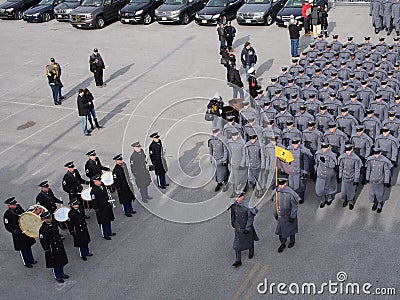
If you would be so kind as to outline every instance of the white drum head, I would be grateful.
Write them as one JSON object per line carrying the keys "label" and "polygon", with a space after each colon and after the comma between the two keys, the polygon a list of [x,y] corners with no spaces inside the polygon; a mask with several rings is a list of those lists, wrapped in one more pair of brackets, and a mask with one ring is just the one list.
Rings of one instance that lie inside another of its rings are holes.
{"label": "white drum head", "polygon": [[105,172],[104,171],[101,177],[101,181],[107,186],[109,186],[113,184],[114,183],[113,176],[112,172],[108,171]]}
{"label": "white drum head", "polygon": [[92,201],[90,193],[91,191],[91,187],[87,187],[89,188],[84,189],[81,194],[81,198],[86,201]]}
{"label": "white drum head", "polygon": [[66,207],[60,207],[54,212],[54,216],[55,220],[59,221],[60,222],[66,222],[68,219],[68,214],[70,210],[70,208]]}

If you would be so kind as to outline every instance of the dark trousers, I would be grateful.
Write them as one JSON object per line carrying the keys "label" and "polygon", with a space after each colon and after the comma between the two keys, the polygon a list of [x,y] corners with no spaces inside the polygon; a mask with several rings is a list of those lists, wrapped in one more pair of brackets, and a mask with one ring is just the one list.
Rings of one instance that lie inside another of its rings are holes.
{"label": "dark trousers", "polygon": [[54,267],[53,269],[53,273],[56,279],[60,279],[64,274],[63,267]]}
{"label": "dark trousers", "polygon": [[[236,251],[236,260],[237,262],[241,262],[241,252],[243,251]],[[249,255],[253,255],[254,253],[254,244],[253,247],[249,249]]]}
{"label": "dark trousers", "polygon": [[311,30],[311,20],[309,19],[304,19],[304,26],[305,34],[309,33]]}
{"label": "dark trousers", "polygon": [[29,248],[25,248],[21,250],[20,251],[21,257],[23,262],[25,266],[30,265],[34,262],[33,253],[32,255],[31,247],[27,247]]}
{"label": "dark trousers", "polygon": [[227,47],[231,47],[233,43],[233,38],[228,38],[226,39],[227,45]]}
{"label": "dark trousers", "polygon": [[103,84],[103,70],[101,67],[100,69],[96,69],[96,71],[94,73],[94,77],[96,84],[96,86],[102,86]]}
{"label": "dark trousers", "polygon": [[111,222],[109,223],[100,224],[100,227],[102,232],[102,236],[105,237],[109,237],[112,232],[111,226]]}
{"label": "dark trousers", "polygon": [[158,186],[160,187],[164,187],[166,185],[166,181],[165,174],[161,174],[163,175],[157,175]]}
{"label": "dark trousers", "polygon": [[[282,245],[286,244],[287,238],[283,238],[283,236],[281,235],[279,235],[279,239]],[[295,235],[291,235],[290,238],[290,243],[294,243],[295,241]]]}
{"label": "dark trousers", "polygon": [[127,214],[131,213],[133,210],[132,202],[131,202],[127,204],[123,204],[124,213]]}
{"label": "dark trousers", "polygon": [[88,245],[80,247],[79,248],[80,255],[82,258],[87,256],[89,253],[89,249]]}
{"label": "dark trousers", "polygon": [[60,95],[60,91],[61,89],[59,85],[51,85],[50,83],[50,87],[52,91],[52,93],[54,104],[56,104],[59,100]]}

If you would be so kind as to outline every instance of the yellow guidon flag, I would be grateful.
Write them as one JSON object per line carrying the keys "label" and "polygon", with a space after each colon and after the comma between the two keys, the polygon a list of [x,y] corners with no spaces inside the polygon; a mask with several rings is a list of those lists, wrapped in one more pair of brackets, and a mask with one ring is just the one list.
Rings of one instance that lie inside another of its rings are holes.
{"label": "yellow guidon flag", "polygon": [[289,163],[293,161],[294,161],[294,159],[293,154],[289,151],[285,149],[278,146],[276,146],[276,157],[278,158],[284,162]]}

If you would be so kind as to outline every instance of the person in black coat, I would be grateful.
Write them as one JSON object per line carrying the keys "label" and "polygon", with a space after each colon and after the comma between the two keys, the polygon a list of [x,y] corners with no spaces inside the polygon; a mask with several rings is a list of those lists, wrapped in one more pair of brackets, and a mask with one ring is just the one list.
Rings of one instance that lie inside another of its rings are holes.
{"label": "person in black coat", "polygon": [[157,182],[159,187],[163,189],[165,189],[169,184],[166,183],[166,164],[164,156],[162,143],[160,139],[159,138],[158,132],[156,132],[150,135],[150,136],[153,140],[149,147],[150,160],[151,160],[153,165],[155,169],[155,173],[157,177]]}
{"label": "person in black coat", "polygon": [[257,80],[255,76],[256,71],[254,67],[251,67],[248,72],[249,72],[248,82],[249,88],[250,99],[251,107],[255,108],[255,104],[254,97],[255,99],[258,95],[258,94],[257,90],[260,88],[258,84]]}
{"label": "person in black coat", "polygon": [[84,94],[85,100],[88,104],[89,105],[88,110],[88,120],[91,126],[91,130],[94,130],[94,126],[92,120],[92,115],[95,124],[98,129],[102,128],[101,124],[100,126],[96,115],[96,111],[94,105],[94,98],[93,94],[88,90],[90,89],[85,88],[84,90]]}
{"label": "person in black coat", "polygon": [[79,247],[80,255],[82,260],[86,261],[88,256],[94,256],[90,253],[88,245],[91,241],[89,233],[85,219],[83,214],[79,210],[79,202],[76,198],[70,201],[71,209],[68,213],[68,217],[69,219],[68,224],[68,228],[70,233],[73,237],[74,243],[74,247]]}
{"label": "person in black coat", "polygon": [[106,86],[106,85],[103,81],[103,70],[105,69],[105,65],[104,61],[97,48],[95,48],[89,58],[90,70],[94,75],[95,82],[97,87],[101,88]]}
{"label": "person in black coat", "polygon": [[119,201],[123,206],[124,212],[127,217],[132,217],[132,213],[133,214],[137,212],[133,210],[132,202],[135,200],[135,196],[133,192],[133,188],[132,188],[129,180],[129,174],[125,163],[123,160],[121,153],[113,158],[116,164],[113,170],[113,174],[114,184],[116,188],[118,195]]}
{"label": "person in black coat", "polygon": [[41,188],[41,192],[37,195],[36,199],[36,203],[44,207],[53,214],[57,208],[57,203],[61,204],[64,202],[63,201],[57,198],[49,186],[48,181],[44,181],[37,185]]}
{"label": "person in black coat", "polygon": [[131,171],[135,180],[135,182],[139,190],[141,195],[142,201],[146,203],[147,201],[152,199],[148,193],[148,187],[151,183],[151,179],[147,165],[147,159],[145,154],[139,142],[136,142],[131,145],[134,150],[130,158],[130,163]]}
{"label": "person in black coat", "polygon": [[226,46],[227,37],[224,29],[224,25],[223,23],[219,23],[217,29],[218,38],[220,43],[220,48],[226,48],[227,44]]}
{"label": "person in black coat", "polygon": [[52,221],[52,217],[51,213],[47,211],[42,213],[41,217],[44,222],[39,230],[39,236],[41,245],[45,253],[46,268],[53,268],[53,272],[55,277],[58,282],[63,283],[64,279],[68,279],[70,277],[64,273],[64,266],[68,263],[68,259],[58,227],[56,223]]}
{"label": "person in black coat", "polygon": [[15,250],[20,252],[22,260],[24,264],[27,268],[32,268],[32,264],[36,264],[38,262],[34,258],[31,250],[31,246],[36,242],[34,238],[29,237],[22,232],[19,226],[19,217],[24,211],[14,198],[16,197],[12,197],[7,199],[4,203],[8,205],[8,210],[4,213],[3,222],[5,227],[7,231],[11,233]]}
{"label": "person in black coat", "polygon": [[[64,165],[67,169],[67,173],[64,175],[62,185],[63,190],[68,193],[70,202],[73,198],[77,198],[80,204],[80,211],[85,215],[85,209],[84,211],[83,201],[80,194],[82,192],[83,188],[82,184],[84,184],[88,185],[90,181],[87,181],[81,178],[81,176],[79,172],[75,167],[73,161],[69,162]],[[89,216],[85,216],[86,219],[87,219],[91,218]]]}
{"label": "person in black coat", "polygon": [[228,73],[228,82],[233,89],[233,98],[237,98],[239,93],[240,98],[243,99],[244,99],[243,83],[240,76],[239,72],[236,68],[236,67],[235,63],[230,69]]}
{"label": "person in black coat", "polygon": [[78,114],[81,121],[82,130],[84,135],[86,136],[90,136],[91,135],[91,131],[87,129],[87,117],[89,110],[89,104],[86,100],[84,95],[84,91],[83,89],[79,89],[78,93],[77,102]]}
{"label": "person in black coat", "polygon": [[231,47],[233,43],[233,41],[236,35],[236,28],[231,25],[231,21],[228,21],[224,28],[224,30],[226,37],[227,47]]}
{"label": "person in black coat", "polygon": [[91,196],[93,203],[93,209],[95,210],[98,224],[99,224],[101,229],[103,238],[107,240],[111,240],[111,236],[117,235],[112,232],[111,226],[111,222],[115,219],[114,217],[112,204],[110,202],[110,196],[108,191],[105,185],[101,181],[100,176],[95,176],[91,179],[94,185],[91,190]]}
{"label": "person in black coat", "polygon": [[85,170],[86,176],[90,179],[95,176],[97,175],[101,176],[103,170],[104,171],[110,171],[110,168],[106,167],[103,166],[99,158],[97,155],[95,150],[92,150],[85,154],[89,156],[89,158],[85,165]]}

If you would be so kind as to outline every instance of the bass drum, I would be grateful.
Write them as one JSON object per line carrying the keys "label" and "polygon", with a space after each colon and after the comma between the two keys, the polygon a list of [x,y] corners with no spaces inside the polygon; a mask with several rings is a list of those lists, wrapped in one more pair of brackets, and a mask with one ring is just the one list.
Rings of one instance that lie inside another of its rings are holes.
{"label": "bass drum", "polygon": [[54,218],[58,223],[59,227],[63,230],[67,230],[68,228],[68,226],[67,221],[69,220],[68,215],[70,208],[64,206],[59,208],[54,212]]}
{"label": "bass drum", "polygon": [[38,204],[37,204],[30,206],[27,210],[27,212],[31,212],[35,214],[40,217],[40,214],[44,212],[47,212],[47,209],[44,207]]}
{"label": "bass drum", "polygon": [[81,194],[81,197],[83,201],[83,205],[84,209],[88,209],[88,210],[92,209],[92,201],[90,191],[91,193],[91,187],[88,187],[83,190]]}
{"label": "bass drum", "polygon": [[111,193],[114,193],[116,190],[116,188],[114,184],[113,173],[110,171],[105,171],[101,176],[101,180]]}
{"label": "bass drum", "polygon": [[39,236],[39,230],[42,225],[42,221],[40,217],[32,211],[28,211],[24,213],[19,217],[19,226],[23,233],[28,236],[32,238],[38,238]]}

